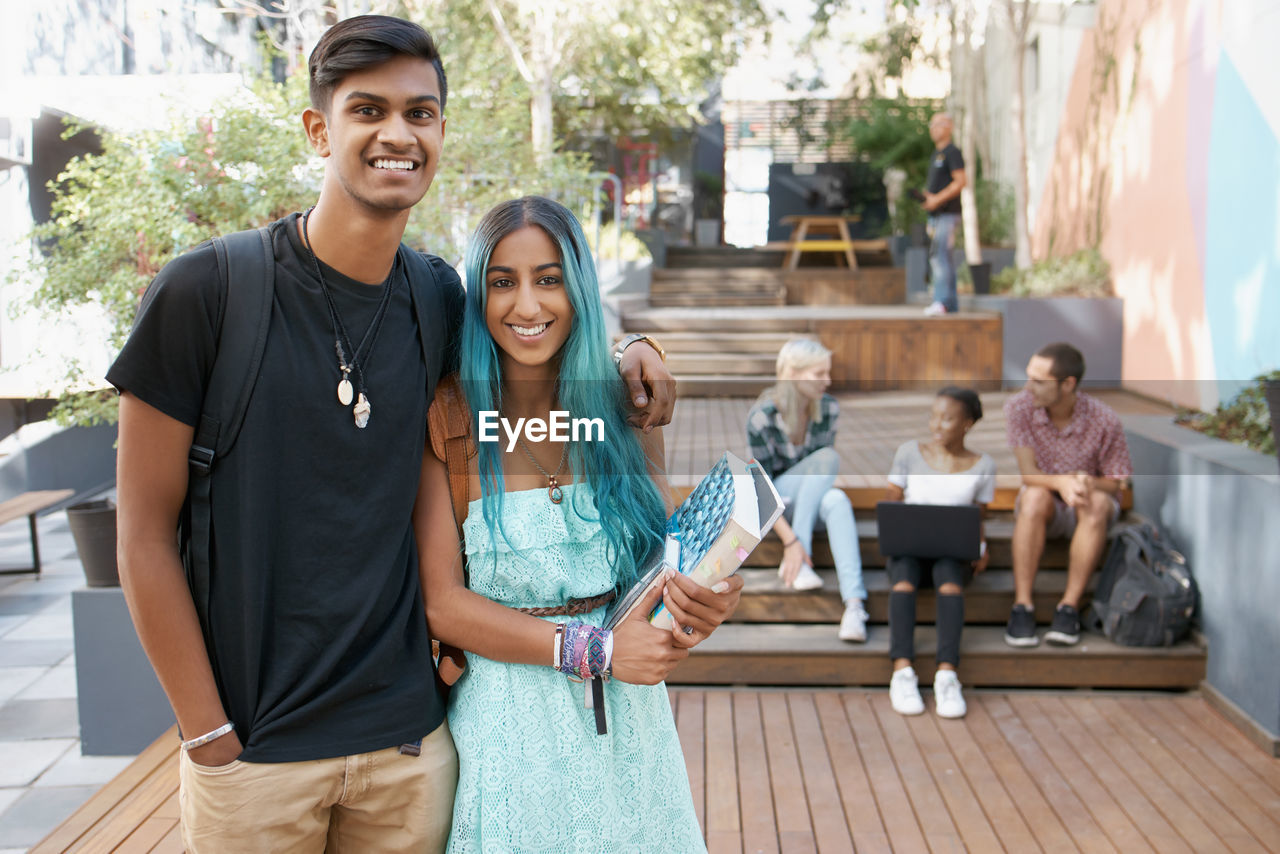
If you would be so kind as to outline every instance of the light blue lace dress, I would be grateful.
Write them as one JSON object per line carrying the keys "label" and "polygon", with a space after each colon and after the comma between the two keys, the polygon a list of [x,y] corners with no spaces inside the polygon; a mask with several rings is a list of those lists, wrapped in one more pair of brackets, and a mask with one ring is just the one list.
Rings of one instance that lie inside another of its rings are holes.
{"label": "light blue lace dress", "polygon": [[[547,666],[500,663],[468,653],[468,669],[452,692],[449,722],[459,757],[459,775],[449,852],[495,854],[506,852],[702,852],[706,850],[694,811],[688,779],[665,686],[637,686],[614,680],[605,685],[608,733],[597,736],[592,710],[584,708],[584,688]],[[615,585],[611,566],[605,560],[606,539],[594,515],[589,485],[565,486],[565,500],[558,506],[550,502],[545,489],[506,493],[502,509],[509,544],[499,537],[496,559],[478,500],[472,502],[464,526],[471,590],[513,607],[549,606],[599,594]],[[598,625],[604,618],[603,608],[577,618]],[[584,509],[587,519],[573,510],[575,503]],[[568,617],[546,618],[564,623]]]}

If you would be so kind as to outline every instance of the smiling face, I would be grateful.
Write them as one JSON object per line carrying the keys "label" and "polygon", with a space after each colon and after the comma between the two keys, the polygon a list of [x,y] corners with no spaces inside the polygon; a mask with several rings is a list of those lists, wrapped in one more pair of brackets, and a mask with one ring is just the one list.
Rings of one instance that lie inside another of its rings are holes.
{"label": "smiling face", "polygon": [[794,384],[795,390],[800,397],[808,401],[815,401],[821,398],[831,383],[831,358],[827,357],[806,367],[795,370],[789,378]]}
{"label": "smiling face", "polygon": [[308,108],[303,117],[310,139],[318,154],[326,159],[325,188],[330,193],[338,192],[367,210],[385,213],[405,213],[427,193],[436,172],[443,147],[445,120],[442,116],[439,79],[432,63],[416,57],[399,56],[379,65],[349,74],[334,89],[327,113]]}
{"label": "smiling face", "polygon": [[520,367],[541,368],[552,364],[570,334],[574,314],[564,280],[564,273],[558,247],[541,228],[529,225],[512,232],[497,243],[492,252],[485,273],[486,298],[485,313],[486,326],[500,351],[503,373],[509,377],[518,372]]}
{"label": "smiling face", "polygon": [[932,439],[941,446],[963,445],[964,436],[973,423],[964,405],[959,401],[949,396],[939,395],[934,400],[930,414],[928,426]]}

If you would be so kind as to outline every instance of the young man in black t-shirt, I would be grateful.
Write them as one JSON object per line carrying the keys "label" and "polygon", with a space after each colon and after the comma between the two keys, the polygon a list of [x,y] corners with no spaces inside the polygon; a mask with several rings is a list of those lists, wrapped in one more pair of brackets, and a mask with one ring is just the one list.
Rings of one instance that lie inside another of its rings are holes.
{"label": "young man in black t-shirt", "polygon": [[923,206],[929,213],[928,227],[931,237],[930,259],[935,301],[924,311],[928,315],[939,315],[957,312],[956,271],[952,256],[955,243],[955,232],[961,213],[960,193],[966,183],[965,163],[961,152],[952,142],[953,119],[946,113],[938,113],[931,118],[929,129],[930,135],[935,144],[935,151],[929,165]]}
{"label": "young man in black t-shirt", "polygon": [[[130,338],[107,377],[121,391],[118,466],[120,570],[135,626],[181,725],[182,834],[189,851],[443,851],[452,810],[456,757],[433,681],[411,518],[426,437],[426,413],[435,382],[450,367],[448,340],[429,341],[425,363],[413,301],[428,298],[427,315],[443,315],[445,329],[456,330],[463,308],[458,276],[440,258],[425,256],[441,288],[421,291],[395,260],[410,210],[428,191],[443,151],[446,80],[435,45],[422,27],[394,18],[363,16],[338,23],[323,36],[310,58],[311,106],[301,117],[309,140],[326,165],[319,202],[308,215],[291,215],[271,225],[275,289],[265,353],[238,439],[213,469],[210,589],[198,612],[184,574],[175,533],[188,491],[188,457],[216,349],[222,288],[212,247],[204,246],[175,259],[158,275]],[[674,382],[648,346],[627,348],[621,368],[648,425],[670,420]]]}

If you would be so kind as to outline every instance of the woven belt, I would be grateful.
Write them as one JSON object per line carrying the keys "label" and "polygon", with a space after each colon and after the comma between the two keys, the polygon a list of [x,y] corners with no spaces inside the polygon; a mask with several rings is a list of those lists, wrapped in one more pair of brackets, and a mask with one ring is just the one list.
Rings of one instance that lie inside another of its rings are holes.
{"label": "woven belt", "polygon": [[615,591],[608,591],[595,597],[570,599],[564,606],[518,608],[514,609],[534,616],[574,616],[589,612],[609,603],[615,598]]}

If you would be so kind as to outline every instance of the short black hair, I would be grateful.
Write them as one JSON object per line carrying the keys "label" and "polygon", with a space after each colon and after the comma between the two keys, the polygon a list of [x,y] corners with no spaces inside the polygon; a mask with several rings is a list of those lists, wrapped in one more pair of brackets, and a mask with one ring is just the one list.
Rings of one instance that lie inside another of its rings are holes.
{"label": "short black hair", "polygon": [[1066,342],[1056,342],[1043,347],[1034,355],[1049,359],[1052,363],[1051,374],[1059,383],[1069,377],[1074,377],[1078,385],[1085,372],[1085,361],[1083,355],[1077,348]]}
{"label": "short black hair", "polygon": [[430,34],[418,24],[400,18],[378,15],[362,15],[340,21],[325,32],[310,55],[308,66],[311,105],[324,113],[330,108],[333,90],[350,74],[380,65],[398,56],[416,57],[431,63],[438,76],[440,92],[440,109],[444,109],[447,92],[446,78],[439,52]]}
{"label": "short black hair", "polygon": [[940,389],[937,393],[937,397],[947,397],[960,403],[965,410],[967,417],[975,423],[983,417],[983,409],[978,394],[972,390],[952,385]]}

